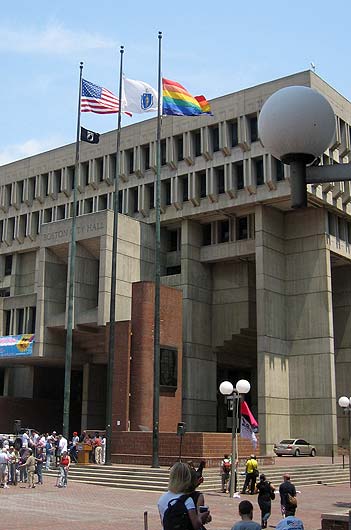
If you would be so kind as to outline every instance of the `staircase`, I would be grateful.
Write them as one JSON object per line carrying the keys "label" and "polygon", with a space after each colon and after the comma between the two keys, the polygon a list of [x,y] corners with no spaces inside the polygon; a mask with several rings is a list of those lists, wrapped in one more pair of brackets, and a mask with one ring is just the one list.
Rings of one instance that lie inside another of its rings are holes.
{"label": "staircase", "polygon": [[[69,472],[69,480],[95,485],[154,492],[162,492],[167,490],[169,472],[168,468],[153,469],[149,467],[119,466],[103,466],[93,465],[87,466],[79,465],[72,465]],[[342,468],[342,464],[317,464],[319,465],[283,467],[271,466],[261,467],[259,471],[266,474],[268,480],[278,487],[282,480],[283,474],[289,471],[292,481],[297,489],[307,486],[318,484],[328,484],[347,483],[349,479],[349,467]],[[205,469],[204,481],[200,489],[205,492],[221,490],[221,480],[218,469]],[[245,478],[239,474],[239,491]]]}

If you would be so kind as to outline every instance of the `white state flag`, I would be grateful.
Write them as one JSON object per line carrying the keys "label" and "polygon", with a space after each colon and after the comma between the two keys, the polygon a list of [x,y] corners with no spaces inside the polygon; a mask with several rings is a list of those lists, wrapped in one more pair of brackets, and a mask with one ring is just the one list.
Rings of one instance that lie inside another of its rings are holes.
{"label": "white state flag", "polygon": [[257,438],[254,431],[253,431],[252,427],[248,421],[242,416],[241,419],[241,427],[240,436],[243,438],[251,440],[254,449],[258,448],[257,447]]}
{"label": "white state flag", "polygon": [[141,81],[128,79],[124,77],[123,80],[123,96],[122,100],[123,104],[123,110],[132,113],[143,113],[153,111],[157,111],[157,106],[158,100],[157,91],[147,83]]}

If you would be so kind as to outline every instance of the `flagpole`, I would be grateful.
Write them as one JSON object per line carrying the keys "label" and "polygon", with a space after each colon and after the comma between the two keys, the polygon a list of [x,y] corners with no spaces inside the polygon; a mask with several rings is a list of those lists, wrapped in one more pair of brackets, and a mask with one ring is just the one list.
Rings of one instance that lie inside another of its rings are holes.
{"label": "flagpole", "polygon": [[153,423],[152,458],[152,467],[159,468],[159,412],[160,390],[160,191],[161,183],[160,179],[161,165],[161,71],[161,54],[162,32],[158,32],[158,102],[157,131],[157,159],[156,182],[156,197],[155,212],[156,216],[155,223],[155,295],[154,318],[154,379],[153,402]]}
{"label": "flagpole", "polygon": [[62,427],[63,436],[68,439],[69,433],[70,405],[71,377],[72,353],[74,318],[73,312],[74,310],[74,291],[75,269],[76,245],[77,187],[79,167],[80,149],[80,129],[81,107],[82,81],[83,62],[80,62],[79,91],[77,118],[76,143],[75,156],[75,166],[73,178],[73,205],[70,249],[69,262],[69,286],[68,299],[67,322],[66,342],[65,365],[64,393],[63,414],[63,429]]}
{"label": "flagpole", "polygon": [[122,89],[123,63],[124,46],[120,46],[120,53],[119,91],[119,107],[117,119],[116,154],[113,201],[113,233],[112,256],[111,287],[110,310],[109,335],[108,361],[107,374],[106,421],[106,452],[105,465],[111,465],[112,426],[113,389],[115,351],[116,303],[117,262],[118,223],[119,207],[118,209],[119,199],[119,176],[120,154],[121,132],[121,121]]}

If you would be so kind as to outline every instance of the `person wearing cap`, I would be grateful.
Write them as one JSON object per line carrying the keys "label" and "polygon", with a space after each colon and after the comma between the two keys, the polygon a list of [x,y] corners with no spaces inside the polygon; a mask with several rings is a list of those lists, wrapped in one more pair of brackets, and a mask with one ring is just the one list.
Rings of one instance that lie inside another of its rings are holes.
{"label": "person wearing cap", "polygon": [[256,480],[256,479],[259,475],[258,468],[258,463],[254,454],[252,454],[248,460],[246,462],[246,476],[244,485],[241,493],[245,493],[247,487],[248,488],[250,489],[250,494],[253,495],[255,490]]}
{"label": "person wearing cap", "polygon": [[283,517],[294,516],[296,511],[297,504],[292,504],[289,499],[289,496],[296,498],[296,489],[293,483],[291,483],[289,474],[285,473],[283,476],[283,482],[279,485],[279,490],[281,502],[281,512]]}
{"label": "person wearing cap", "polygon": [[35,488],[34,481],[34,477],[36,461],[36,458],[34,457],[32,449],[28,448],[28,451],[29,455],[26,460],[25,463],[21,464],[20,467],[26,467],[27,471],[28,481],[28,488]]}
{"label": "person wearing cap", "polygon": [[294,516],[288,516],[280,520],[276,526],[276,530],[304,530],[304,526],[302,520]]}

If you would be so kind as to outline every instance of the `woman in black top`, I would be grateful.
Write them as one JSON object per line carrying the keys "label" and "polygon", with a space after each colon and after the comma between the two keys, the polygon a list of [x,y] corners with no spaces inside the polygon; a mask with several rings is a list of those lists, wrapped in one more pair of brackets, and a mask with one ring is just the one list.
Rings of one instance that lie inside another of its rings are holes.
{"label": "woman in black top", "polygon": [[267,521],[271,514],[271,502],[275,497],[274,490],[274,486],[269,482],[267,480],[265,475],[261,473],[260,480],[256,486],[256,490],[258,493],[258,502],[261,512],[261,524],[262,528],[267,528]]}

